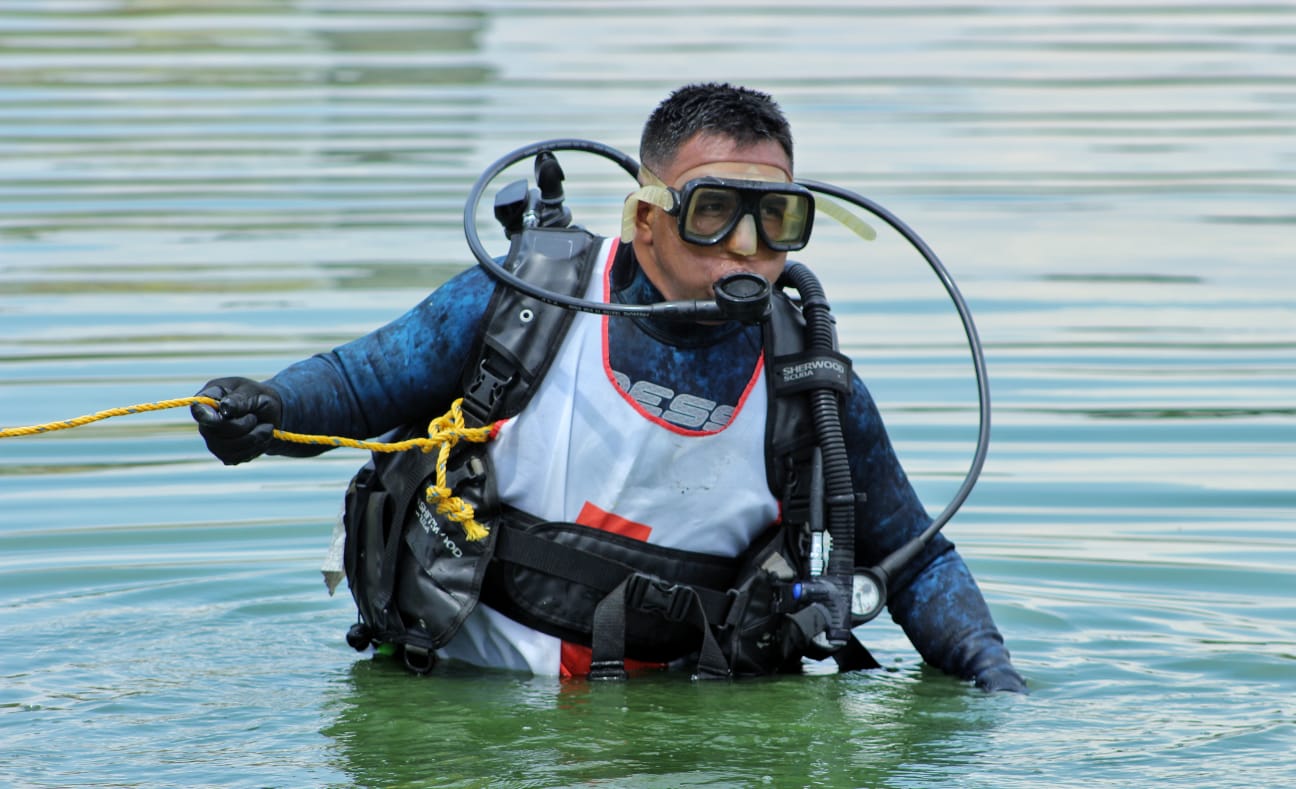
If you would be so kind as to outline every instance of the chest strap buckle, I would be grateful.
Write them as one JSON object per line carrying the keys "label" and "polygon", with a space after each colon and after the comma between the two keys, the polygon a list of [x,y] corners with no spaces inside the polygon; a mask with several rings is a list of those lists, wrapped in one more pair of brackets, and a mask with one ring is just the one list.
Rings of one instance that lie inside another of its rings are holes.
{"label": "chest strap buckle", "polygon": [[463,409],[480,424],[484,425],[492,421],[501,399],[508,387],[516,377],[515,369],[504,374],[491,370],[489,355],[485,354],[478,367],[477,375],[465,391],[463,401]]}
{"label": "chest strap buckle", "polygon": [[627,578],[626,595],[626,608],[658,614],[671,622],[683,622],[690,614],[696,594],[692,588],[677,584],[644,573],[635,573]]}

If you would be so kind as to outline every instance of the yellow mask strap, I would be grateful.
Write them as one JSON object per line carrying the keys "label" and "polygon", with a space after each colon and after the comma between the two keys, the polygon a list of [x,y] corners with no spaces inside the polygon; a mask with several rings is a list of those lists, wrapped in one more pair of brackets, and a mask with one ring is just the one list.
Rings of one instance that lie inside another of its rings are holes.
{"label": "yellow mask strap", "polygon": [[668,211],[674,209],[675,199],[664,182],[646,168],[641,166],[639,172],[639,180],[643,185],[637,190],[626,197],[623,207],[621,227],[621,242],[630,243],[634,239],[637,207],[640,200]]}
{"label": "yellow mask strap", "polygon": [[816,210],[826,214],[853,232],[863,240],[870,241],[876,239],[876,231],[864,220],[841,205],[818,193],[815,199]]}

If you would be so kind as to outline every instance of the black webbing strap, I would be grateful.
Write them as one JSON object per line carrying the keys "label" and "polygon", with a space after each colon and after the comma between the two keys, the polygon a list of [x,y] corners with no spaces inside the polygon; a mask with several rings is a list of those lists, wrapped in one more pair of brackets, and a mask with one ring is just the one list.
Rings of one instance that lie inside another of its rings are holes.
{"label": "black webbing strap", "polygon": [[[815,636],[825,631],[830,625],[827,611],[821,604],[815,604],[801,609],[788,615],[788,619],[798,630],[803,643],[812,643]],[[846,645],[831,655],[841,672],[880,668],[880,665],[868,650],[852,633],[847,640]]]}
{"label": "black webbing strap", "polygon": [[[503,520],[495,547],[495,559],[500,560],[586,586],[606,595],[611,593],[637,571],[634,567],[580,548],[540,537]],[[727,593],[699,585],[689,578],[678,578],[677,582],[693,590],[703,613],[710,621],[725,622],[731,609],[734,598]]]}
{"label": "black webbing strap", "polygon": [[731,675],[728,664],[711,629],[697,590],[692,587],[668,582],[652,576],[636,572],[619,584],[598,603],[594,612],[591,651],[590,680],[625,680],[628,676],[624,666],[626,613],[628,609],[657,613],[670,621],[691,623],[702,633],[698,664],[693,679],[725,679]]}
{"label": "black webbing strap", "polygon": [[632,567],[592,553],[533,535],[504,521],[497,540],[495,555],[496,559],[594,588],[606,594],[623,581],[628,574],[634,571]]}
{"label": "black webbing strap", "polygon": [[628,578],[601,599],[595,609],[592,622],[591,657],[589,676],[590,680],[606,680],[623,681],[628,678],[624,663],[625,617],[625,589]]}
{"label": "black webbing strap", "polygon": [[833,657],[841,672],[847,672],[861,670],[868,670],[881,668],[881,664],[877,661],[868,649],[852,633],[847,642],[846,646],[834,653]]}

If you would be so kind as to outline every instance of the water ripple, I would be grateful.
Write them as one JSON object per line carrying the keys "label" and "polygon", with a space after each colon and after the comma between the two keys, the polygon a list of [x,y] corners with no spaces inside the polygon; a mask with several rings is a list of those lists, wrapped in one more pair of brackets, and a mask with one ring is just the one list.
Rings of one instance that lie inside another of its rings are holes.
{"label": "water ripple", "polygon": [[[17,647],[0,656],[0,717],[9,779],[29,785],[112,783],[414,784],[428,781],[427,742],[460,743],[435,761],[439,785],[611,782],[620,785],[1143,785],[1284,786],[1292,768],[1292,520],[1296,506],[1296,312],[1289,252],[1296,184],[1296,12],[1288,3],[942,3],[740,0],[694,3],[491,0],[468,8],[414,0],[206,3],[15,0],[0,20],[0,425],[35,424],[120,405],[188,395],[214,374],[264,375],[386,322],[470,262],[459,225],[465,191],[488,161],[530,140],[581,135],[635,151],[642,114],[674,85],[705,76],[771,89],[796,123],[798,173],[863,191],[909,220],[948,264],[973,309],[988,354],[995,433],[982,481],[948,530],[974,569],[1034,696],[989,700],[924,667],[893,623],[875,620],[862,632],[888,671],[702,688],[668,678],[615,688],[445,671],[425,683],[351,652],[340,639],[355,616],[347,596],[324,597],[317,565],[357,454],[219,468],[181,410],[0,443],[0,634]],[[971,456],[977,414],[967,352],[939,284],[893,233],[864,248],[845,232],[817,223],[811,261],[832,292],[843,347],[873,390],[916,487],[934,510],[954,492]],[[571,205],[591,227],[614,227],[627,182],[617,169],[566,157]]]}

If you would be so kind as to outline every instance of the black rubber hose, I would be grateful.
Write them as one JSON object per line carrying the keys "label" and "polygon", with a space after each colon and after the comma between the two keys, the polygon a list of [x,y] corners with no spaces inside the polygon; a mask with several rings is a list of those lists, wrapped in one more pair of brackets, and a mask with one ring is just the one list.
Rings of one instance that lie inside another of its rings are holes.
{"label": "black rubber hose", "polygon": [[817,181],[799,180],[800,184],[815,191],[852,203],[886,222],[917,250],[941,282],[956,308],[967,338],[975,373],[978,395],[979,417],[978,439],[972,461],[962,483],[944,510],[936,516],[924,532],[887,557],[875,568],[884,580],[894,574],[921,551],[950,520],[969,496],[979,477],[988,453],[991,429],[991,400],[983,349],[968,306],[947,269],[922,238],[894,214],[876,202],[844,188]]}
{"label": "black rubber hose", "polygon": [[[845,638],[850,628],[849,594],[855,569],[855,499],[845,438],[840,415],[841,401],[839,393],[825,387],[810,390],[811,415],[822,455],[827,515],[826,528],[832,540],[825,575],[847,596],[833,613],[839,621],[833,623],[839,632],[829,636]],[[807,348],[809,352],[837,352],[835,323],[822,285],[807,267],[798,263],[788,263],[783,276],[800,294],[803,314],[806,322]]]}

